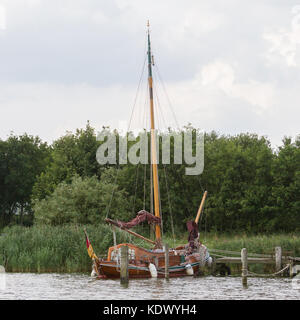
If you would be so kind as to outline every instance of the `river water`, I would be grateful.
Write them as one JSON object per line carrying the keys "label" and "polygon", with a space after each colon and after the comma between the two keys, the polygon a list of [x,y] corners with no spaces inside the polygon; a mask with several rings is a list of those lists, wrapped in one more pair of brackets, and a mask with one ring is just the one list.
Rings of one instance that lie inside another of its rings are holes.
{"label": "river water", "polygon": [[16,299],[29,300],[33,299],[44,300],[52,299],[57,300],[82,299],[87,300],[91,299],[96,300],[148,300],[152,299],[189,300],[229,300],[258,300],[263,299],[300,300],[300,285],[293,280],[286,278],[248,278],[248,288],[242,288],[241,277],[215,277],[211,276],[196,278],[192,277],[178,278],[168,280],[160,279],[130,280],[128,288],[121,286],[118,280],[94,280],[89,275],[81,274],[59,274],[51,273],[44,274],[22,273],[6,273],[0,289],[0,299]]}

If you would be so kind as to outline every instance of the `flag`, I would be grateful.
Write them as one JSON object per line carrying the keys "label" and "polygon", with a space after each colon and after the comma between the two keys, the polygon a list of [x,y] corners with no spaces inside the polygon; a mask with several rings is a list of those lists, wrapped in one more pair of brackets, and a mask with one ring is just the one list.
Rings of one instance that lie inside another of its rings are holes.
{"label": "flag", "polygon": [[91,244],[87,235],[86,231],[84,229],[86,240],[86,244],[88,253],[91,259],[95,259],[96,258],[97,260],[97,257],[94,252]]}

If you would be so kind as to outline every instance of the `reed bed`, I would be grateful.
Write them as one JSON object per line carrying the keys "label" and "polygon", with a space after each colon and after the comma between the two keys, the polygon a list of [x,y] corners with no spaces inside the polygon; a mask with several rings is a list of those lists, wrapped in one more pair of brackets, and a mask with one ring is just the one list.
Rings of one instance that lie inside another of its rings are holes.
{"label": "reed bed", "polygon": [[209,248],[224,250],[235,251],[240,252],[242,248],[247,248],[249,253],[264,254],[275,254],[275,246],[281,246],[283,251],[288,251],[291,253],[288,255],[300,256],[300,234],[288,234],[254,235],[247,235],[243,234],[239,235],[230,235],[224,234],[220,235],[214,234],[208,234],[208,235],[200,237],[202,242]]}
{"label": "reed bed", "polygon": [[[210,249],[216,249],[228,251],[234,251],[238,253],[236,255],[228,254],[224,254],[224,256],[240,256],[241,248],[247,248],[248,253],[275,255],[275,246],[281,246],[284,255],[287,251],[287,255],[300,257],[300,234],[266,234],[262,235],[232,234],[202,233],[200,235],[200,241]],[[275,272],[275,264],[249,264],[249,270],[256,273],[263,274],[269,274]],[[175,240],[169,236],[166,239],[170,247],[178,246],[187,243],[187,238],[177,239]],[[230,264],[232,275],[241,275],[241,264]]]}
{"label": "reed bed", "polygon": [[[7,272],[66,272],[71,273],[91,271],[91,260],[87,254],[85,238],[83,230],[86,227],[91,243],[96,254],[99,256],[105,257],[109,247],[113,245],[113,240],[111,228],[106,225],[100,225],[96,226],[90,225],[38,226],[26,227],[16,226],[5,228],[0,234],[0,265],[4,265]],[[283,251],[291,251],[290,255],[296,256],[300,256],[300,235],[294,234],[264,235],[230,235],[208,234],[200,234],[200,239],[208,248],[215,249],[235,251],[239,252],[242,248],[246,247],[249,253],[268,254],[273,254],[275,246],[281,246]],[[124,232],[116,229],[117,243],[127,242],[134,243],[140,246],[149,247],[149,245],[141,240],[131,236]],[[172,247],[187,243],[187,233],[185,238],[177,239],[175,241],[170,237],[166,236],[165,241]],[[262,266],[251,265],[252,271],[257,272],[267,272],[272,271],[268,265]],[[239,272],[238,266],[234,266],[235,271]]]}
{"label": "reed bed", "polygon": [[[6,228],[1,232],[0,239],[0,264],[5,266],[6,271],[11,272],[36,272],[40,273],[45,272],[91,272],[91,260],[87,253],[85,237],[83,230],[85,226],[71,225],[63,226],[41,226],[23,227],[17,226]],[[94,226],[90,225],[86,227],[90,241],[96,254],[99,256],[106,254],[108,247],[113,245],[113,240],[111,228],[105,225]],[[129,240],[128,235],[123,232],[116,231],[119,242],[125,242]]]}
{"label": "reed bed", "polygon": [[[208,248],[230,251],[235,251],[240,253],[242,248],[247,248],[248,253],[275,255],[275,246],[279,246],[283,249],[283,254],[287,253],[287,255],[300,257],[300,235],[293,234],[261,235],[247,235],[243,234],[239,235],[225,235],[209,234],[205,237],[202,237],[202,240]],[[275,263],[273,264],[249,264],[248,267],[250,271],[260,274],[270,274],[275,272]],[[231,264],[231,271],[233,275],[241,275],[241,264]],[[228,256],[233,256],[229,254],[224,254]]]}

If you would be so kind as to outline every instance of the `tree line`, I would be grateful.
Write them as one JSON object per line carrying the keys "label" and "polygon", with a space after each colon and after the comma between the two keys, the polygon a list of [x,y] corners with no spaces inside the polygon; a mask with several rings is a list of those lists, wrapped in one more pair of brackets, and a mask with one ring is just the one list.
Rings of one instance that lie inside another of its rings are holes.
{"label": "tree line", "polygon": [[[300,135],[294,139],[285,136],[280,147],[273,149],[268,139],[255,134],[223,135],[213,132],[204,134],[204,172],[200,175],[190,176],[185,174],[186,164],[174,164],[171,151],[171,163],[167,165],[159,164],[160,193],[164,233],[183,232],[187,221],[195,217],[203,192],[207,189],[208,195],[200,223],[200,230],[224,232],[271,233],[300,231]],[[12,135],[5,140],[0,140],[0,227],[17,224],[29,226],[35,224],[61,225],[71,223],[94,224],[103,224],[106,217],[122,220],[130,220],[141,209],[151,210],[150,166],[141,164],[111,165],[113,164],[99,165],[96,159],[96,152],[102,142],[97,140],[95,129],[88,124],[84,129],[79,129],[74,133],[68,133],[55,141],[50,145],[35,137],[25,134],[20,136]],[[196,129],[185,126],[178,134],[182,134],[188,130],[198,134]],[[163,135],[173,134],[171,130]],[[175,140],[171,140],[171,150]]]}

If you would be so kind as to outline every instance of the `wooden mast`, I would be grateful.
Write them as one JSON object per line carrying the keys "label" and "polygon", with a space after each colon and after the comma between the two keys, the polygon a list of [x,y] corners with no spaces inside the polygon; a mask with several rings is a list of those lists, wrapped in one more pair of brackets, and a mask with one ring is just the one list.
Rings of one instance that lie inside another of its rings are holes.
{"label": "wooden mast", "polygon": [[[156,217],[160,217],[159,191],[158,188],[158,178],[157,159],[156,148],[155,129],[154,116],[153,95],[153,91],[152,68],[152,63],[151,48],[150,39],[149,20],[147,24],[148,28],[148,72],[149,93],[150,99],[150,109],[151,131],[151,157],[153,177],[154,199],[154,211]],[[160,225],[157,224],[155,228],[156,241],[159,243],[161,239],[161,230]]]}
{"label": "wooden mast", "polygon": [[203,209],[204,203],[207,195],[207,191],[205,191],[203,196],[202,199],[200,206],[198,210],[197,215],[195,219],[195,223],[198,224],[201,213]]}

